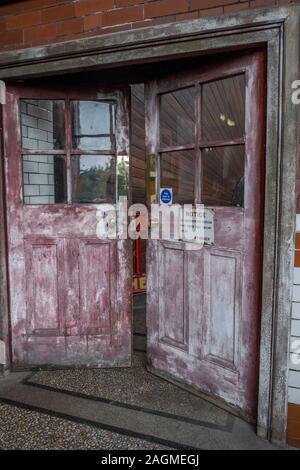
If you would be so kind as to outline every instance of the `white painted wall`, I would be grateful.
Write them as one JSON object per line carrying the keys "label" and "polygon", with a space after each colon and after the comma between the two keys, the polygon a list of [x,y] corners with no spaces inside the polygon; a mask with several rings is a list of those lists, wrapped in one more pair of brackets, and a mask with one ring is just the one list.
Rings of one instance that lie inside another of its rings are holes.
{"label": "white painted wall", "polygon": [[[290,360],[289,383],[289,403],[300,404],[300,268],[294,268],[293,304],[292,309],[291,328],[290,351]],[[296,227],[296,231],[300,233],[300,215],[297,215]]]}

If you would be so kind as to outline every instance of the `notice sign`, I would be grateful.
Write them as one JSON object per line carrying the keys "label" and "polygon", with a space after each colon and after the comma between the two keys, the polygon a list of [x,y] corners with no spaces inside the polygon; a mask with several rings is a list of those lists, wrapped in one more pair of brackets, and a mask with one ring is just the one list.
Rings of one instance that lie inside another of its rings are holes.
{"label": "notice sign", "polygon": [[193,208],[183,207],[182,210],[182,221],[181,226],[182,240],[187,242],[201,244],[210,245],[214,245],[214,210],[205,208],[201,205],[198,209]]}
{"label": "notice sign", "polygon": [[173,203],[173,192],[172,188],[161,188],[160,191],[160,203],[163,205],[172,205]]}
{"label": "notice sign", "polygon": [[204,244],[209,245],[213,245],[214,243],[214,211],[211,209],[204,209]]}

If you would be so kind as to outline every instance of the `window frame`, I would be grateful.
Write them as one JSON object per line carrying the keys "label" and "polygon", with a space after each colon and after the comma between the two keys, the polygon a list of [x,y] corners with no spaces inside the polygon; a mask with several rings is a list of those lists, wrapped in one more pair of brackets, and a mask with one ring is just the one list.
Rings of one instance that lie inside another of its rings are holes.
{"label": "window frame", "polygon": [[[23,95],[18,98],[19,114],[20,136],[20,156],[23,169],[23,156],[34,156],[38,155],[42,157],[50,157],[60,156],[65,159],[65,178],[66,202],[57,202],[46,204],[31,204],[25,202],[24,187],[24,174],[22,168],[22,200],[24,206],[70,206],[97,205],[100,203],[88,202],[81,203],[73,201],[72,164],[72,157],[89,156],[110,156],[115,158],[115,177],[114,202],[116,202],[118,189],[117,184],[118,149],[117,148],[117,124],[118,102],[117,98],[112,97],[102,98],[74,97],[57,95],[57,97],[53,96],[49,97],[47,95],[42,97],[30,96],[23,97]],[[64,135],[65,147],[61,149],[26,149],[23,147],[21,102],[28,102],[31,101],[64,101]],[[72,143],[72,128],[71,105],[72,101],[103,102],[111,103],[110,111],[114,108],[113,114],[114,124],[114,148],[109,150],[105,149],[86,150],[78,148],[74,149]]]}
{"label": "window frame", "polygon": [[[202,153],[206,148],[210,148],[238,146],[244,146],[246,154],[246,113],[244,113],[244,135],[240,138],[217,140],[207,140],[203,139],[203,89],[206,84],[217,82],[221,80],[228,79],[240,76],[244,76],[244,84],[246,89],[247,79],[247,71],[241,67],[241,70],[235,73],[229,72],[216,79],[211,79],[195,80],[187,78],[185,83],[184,76],[176,89],[173,86],[172,89],[162,91],[158,93],[158,108],[159,145],[157,152],[158,163],[160,170],[158,173],[158,186],[161,187],[162,176],[161,165],[161,156],[164,154],[182,151],[195,150],[195,164],[194,193],[193,204],[203,204],[203,162]],[[195,88],[195,98],[194,110],[195,114],[194,129],[195,140],[193,144],[180,145],[176,146],[165,146],[161,145],[161,120],[162,96],[190,88]],[[209,205],[206,207],[217,208],[234,207],[243,208],[239,206]],[[245,98],[245,111],[247,105]],[[184,204],[180,202],[178,204]]]}

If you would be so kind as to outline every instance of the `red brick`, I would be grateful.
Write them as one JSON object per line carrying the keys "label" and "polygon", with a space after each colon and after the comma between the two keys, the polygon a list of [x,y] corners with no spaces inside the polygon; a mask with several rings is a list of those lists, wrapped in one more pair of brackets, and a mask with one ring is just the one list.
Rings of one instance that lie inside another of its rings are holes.
{"label": "red brick", "polygon": [[153,19],[153,24],[156,25],[164,24],[168,23],[172,23],[176,21],[176,16],[174,15],[165,16],[156,18]]}
{"label": "red brick", "polygon": [[[300,405],[293,404],[289,403],[288,408],[288,420],[293,420],[300,421]],[[299,437],[300,439],[300,434]]]}
{"label": "red brick", "polygon": [[[96,29],[98,34],[104,34],[112,32],[145,27],[155,24],[169,23],[174,21],[191,20],[198,17],[219,16],[226,12],[238,12],[242,9],[293,3],[289,0],[142,0],[24,0],[0,7],[0,41],[2,48],[27,47],[32,44],[46,44],[52,41],[60,41],[92,35]],[[300,207],[300,190],[298,190],[298,207]],[[298,173],[300,179],[300,166]]]}
{"label": "red brick", "polygon": [[143,7],[135,6],[136,7],[122,8],[113,10],[103,13],[102,22],[103,26],[110,26],[124,24],[134,21],[138,21],[143,19]]}
{"label": "red brick", "polygon": [[2,33],[0,33],[0,44],[3,45],[9,45],[21,43],[22,41],[23,36],[22,31],[18,30],[13,30],[9,31],[6,31]]}
{"label": "red brick", "polygon": [[57,32],[57,23],[51,23],[53,24],[41,25],[40,25],[34,28],[31,28],[24,30],[24,42],[28,42],[44,38],[55,37]]}
{"label": "red brick", "polygon": [[53,21],[58,21],[66,18],[70,18],[75,16],[75,9],[73,4],[69,4],[67,5],[63,5],[46,9],[42,11],[42,21],[43,23],[47,23]]}
{"label": "red brick", "polygon": [[83,18],[75,18],[77,19],[67,20],[62,22],[58,22],[57,25],[57,35],[69,35],[69,34],[82,32],[84,29],[84,22]]}
{"label": "red brick", "polygon": [[75,12],[76,16],[85,16],[89,14],[94,12],[98,12],[107,10],[115,8],[114,7],[114,0],[81,0],[76,4],[75,5]]}
{"label": "red brick", "polygon": [[198,9],[200,10],[207,9],[220,6],[227,5],[233,3],[238,3],[238,0],[191,0],[190,3],[190,10],[194,10]]}
{"label": "red brick", "polygon": [[20,43],[18,43],[16,44],[5,45],[1,46],[1,48],[2,52],[7,51],[14,51],[16,48],[16,46],[18,50],[20,49],[24,49],[28,48],[28,44],[24,45],[26,44]]}
{"label": "red brick", "polygon": [[[295,249],[298,250],[300,250],[300,233],[296,233],[295,245]],[[300,418],[299,419],[300,421]]]}
{"label": "red brick", "polygon": [[[73,33],[69,35],[68,36],[67,41],[80,38],[90,37],[94,35],[96,33],[92,32],[86,32],[84,33],[76,34]],[[46,39],[48,40],[44,42],[46,43],[54,43],[52,42],[59,43],[65,43],[66,41],[66,37],[64,36],[60,36],[53,38],[53,37]],[[100,28],[97,32],[98,35],[100,35],[102,30]]]}
{"label": "red brick", "polygon": [[2,17],[14,14],[16,14],[20,13],[24,11],[24,4],[28,3],[25,1],[22,2],[14,3],[12,4],[4,5],[0,7],[0,16]]}
{"label": "red brick", "polygon": [[252,8],[265,6],[269,6],[276,5],[276,0],[252,0],[250,3],[250,7]]}
{"label": "red brick", "polygon": [[225,6],[224,7],[224,13],[228,13],[232,12],[233,13],[245,10],[250,8],[250,6],[249,2],[245,2],[241,3],[231,5]]}
{"label": "red brick", "polygon": [[294,266],[296,267],[300,267],[300,251],[295,251],[295,262]]}
{"label": "red brick", "polygon": [[152,2],[145,4],[145,18],[153,18],[157,17],[170,15],[174,14],[183,13],[189,10],[189,0],[159,0],[161,1]]}
{"label": "red brick", "polygon": [[176,21],[178,21],[191,20],[199,18],[199,12],[197,11],[192,11],[194,12],[190,12],[178,14],[176,16]]}
{"label": "red brick", "polygon": [[147,0],[115,0],[115,6],[118,7],[124,7],[128,6],[137,5],[143,3],[147,3]]}
{"label": "red brick", "polygon": [[288,435],[293,438],[300,439],[300,420],[289,420],[288,422],[288,426],[287,431]]}
{"label": "red brick", "polygon": [[102,24],[102,13],[98,14],[97,14],[86,16],[84,19],[84,29],[85,31],[94,29],[100,27]]}
{"label": "red brick", "polygon": [[135,29],[149,27],[153,25],[153,20],[149,19],[145,19],[145,20],[132,23],[131,26],[132,29]]}
{"label": "red brick", "polygon": [[17,14],[26,13],[30,11],[37,10],[41,11],[42,9],[60,4],[64,4],[68,3],[67,0],[24,0],[22,1],[14,2],[10,4],[6,5],[0,6],[0,17],[8,16]]}
{"label": "red brick", "polygon": [[300,448],[300,437],[299,439],[289,436],[287,438],[287,443],[291,446],[296,448]]}
{"label": "red brick", "polygon": [[118,32],[127,31],[132,28],[130,24],[123,24],[125,25],[120,25],[112,26],[100,29],[99,32],[105,34],[113,33]]}
{"label": "red brick", "polygon": [[27,12],[35,10],[39,10],[57,5],[58,4],[63,4],[69,3],[65,0],[26,0],[21,2],[17,2],[19,6],[19,12],[24,11],[22,12]]}
{"label": "red brick", "polygon": [[33,12],[25,13],[18,15],[9,16],[6,20],[6,24],[7,30],[14,29],[23,29],[24,27],[33,26],[41,23],[41,17],[42,19],[41,11],[31,11]]}
{"label": "red brick", "polygon": [[223,7],[216,7],[214,8],[202,10],[199,12],[200,16],[201,17],[218,16],[222,15],[223,13]]}
{"label": "red brick", "polygon": [[4,33],[6,30],[6,23],[4,18],[3,20],[0,16],[0,34]]}

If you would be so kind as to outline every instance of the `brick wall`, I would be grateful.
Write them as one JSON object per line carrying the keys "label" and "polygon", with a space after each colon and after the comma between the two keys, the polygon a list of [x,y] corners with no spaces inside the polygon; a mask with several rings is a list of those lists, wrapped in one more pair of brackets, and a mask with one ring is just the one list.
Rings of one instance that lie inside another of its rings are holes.
{"label": "brick wall", "polygon": [[206,17],[212,15],[216,16],[232,12],[237,12],[251,8],[291,4],[292,0],[140,0],[73,0],[69,1],[59,0],[29,0],[16,2],[0,7],[0,48],[5,50],[64,41],[82,37],[138,28],[177,21]]}
{"label": "brick wall", "polygon": [[[22,142],[23,149],[38,150],[45,150],[53,148],[53,112],[52,108],[53,104],[51,100],[35,100],[27,101],[23,100],[21,104]],[[24,196],[24,202],[28,204],[47,204],[54,203],[55,188],[54,183],[54,165],[53,156],[37,155],[31,155],[29,156],[23,155],[23,174]]]}

